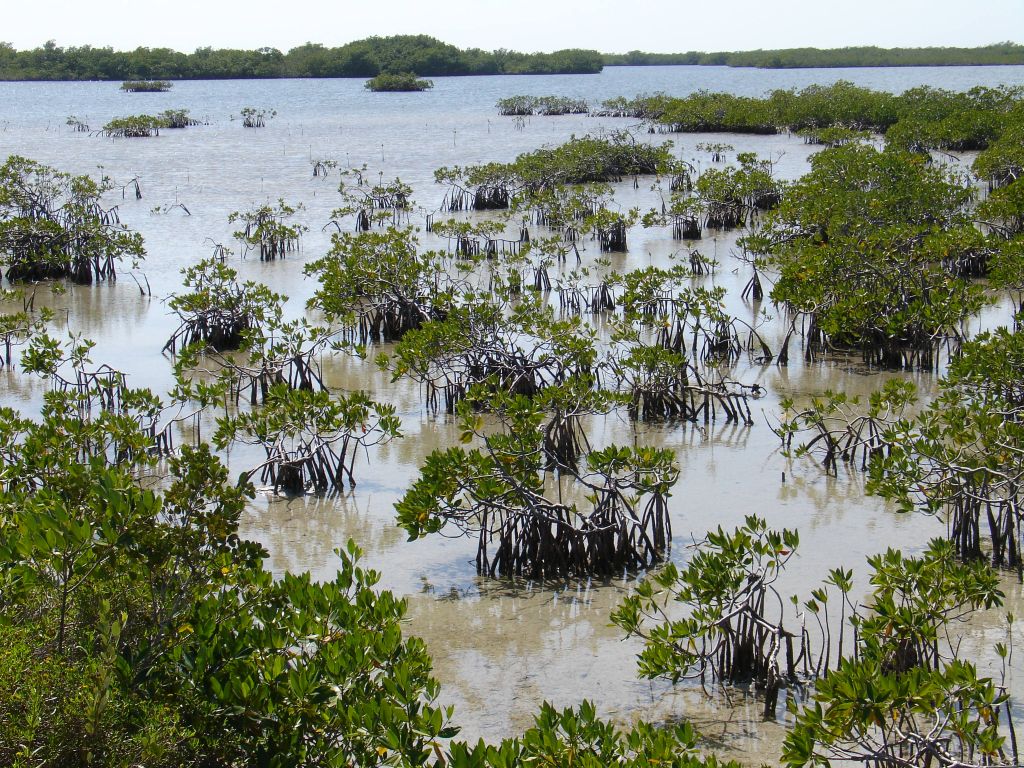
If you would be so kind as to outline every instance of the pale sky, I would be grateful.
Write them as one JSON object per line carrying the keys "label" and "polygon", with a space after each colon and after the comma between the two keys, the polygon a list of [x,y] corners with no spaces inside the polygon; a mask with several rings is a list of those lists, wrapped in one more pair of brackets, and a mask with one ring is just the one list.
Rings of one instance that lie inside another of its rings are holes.
{"label": "pale sky", "polygon": [[812,46],[821,48],[866,45],[919,47],[941,45],[974,46],[1003,41],[1024,42],[1024,0],[859,0],[851,4],[829,0],[439,0],[285,0],[179,0],[157,3],[122,0],[7,0],[0,38],[18,49],[34,48],[53,38],[59,46],[88,45],[126,50],[139,46],[172,48],[187,52],[203,46],[252,49],[268,45],[284,51],[308,41],[334,46],[373,35],[426,33],[459,47],[504,48],[527,52],[576,47],[618,53],[636,49],[655,52],[734,50]]}

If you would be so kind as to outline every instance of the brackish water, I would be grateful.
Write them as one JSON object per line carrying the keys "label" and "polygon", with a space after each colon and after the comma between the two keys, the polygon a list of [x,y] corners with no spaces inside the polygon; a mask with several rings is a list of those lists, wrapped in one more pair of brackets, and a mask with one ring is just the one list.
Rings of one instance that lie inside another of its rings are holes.
{"label": "brackish water", "polygon": [[[76,331],[98,342],[91,358],[128,372],[130,385],[165,391],[171,384],[171,364],[159,351],[177,324],[164,302],[181,286],[180,269],[210,255],[215,242],[235,247],[230,263],[242,279],[260,280],[290,297],[288,313],[298,316],[315,286],[302,276],[303,265],[326,252],[330,235],[321,231],[337,201],[337,174],[313,179],[311,160],[332,159],[348,167],[366,165],[370,180],[400,178],[414,188],[416,225],[439,206],[445,190],[432,182],[436,167],[511,160],[520,153],[579,135],[636,126],[636,121],[570,116],[517,121],[496,115],[496,99],[518,94],[571,96],[597,103],[606,98],[664,91],[679,96],[700,88],[750,95],[842,79],[894,93],[922,84],[958,90],[977,85],[1024,84],[1024,67],[982,67],[775,71],[698,67],[621,68],[585,76],[437,78],[434,90],[418,94],[371,94],[356,80],[180,82],[164,94],[123,94],[115,83],[0,83],[0,157],[17,153],[73,173],[106,173],[122,184],[138,177],[144,197],[113,195],[125,223],[145,236],[148,256],[135,276],[152,287],[152,297],[142,297],[125,264],[117,283],[70,288],[62,297],[39,285],[36,300],[56,308],[58,332]],[[364,563],[382,572],[382,585],[409,598],[408,632],[424,637],[433,656],[444,702],[456,704],[455,720],[469,738],[511,736],[526,727],[543,699],[564,707],[589,697],[602,713],[624,720],[691,717],[716,749],[756,764],[775,759],[782,727],[760,721],[760,705],[741,696],[708,699],[699,689],[636,680],[634,657],[640,647],[609,626],[608,614],[633,583],[630,578],[551,584],[479,579],[473,570],[474,541],[436,536],[410,544],[394,523],[393,504],[415,478],[424,455],[457,439],[451,420],[425,413],[416,385],[390,382],[369,360],[324,359],[328,383],[343,389],[365,389],[397,405],[406,437],[357,459],[357,488],[345,497],[282,499],[260,494],[247,514],[243,532],[267,545],[271,568],[330,576],[337,565],[333,550],[352,537],[367,552]],[[892,545],[914,552],[945,529],[937,520],[898,514],[864,494],[860,477],[826,477],[811,460],[787,460],[769,427],[782,397],[804,398],[827,389],[867,394],[892,375],[864,369],[857,361],[834,359],[807,365],[794,349],[789,367],[740,364],[728,373],[745,384],[760,383],[769,394],[754,403],[754,426],[635,426],[617,415],[591,420],[587,429],[592,443],[655,443],[675,448],[682,474],[672,499],[674,561],[685,562],[689,545],[711,527],[735,525],[751,512],[801,532],[801,550],[780,591],[807,593],[833,566],[853,567],[865,584],[865,557]],[[310,227],[298,255],[268,263],[238,255],[227,214],[280,198],[306,206],[299,218]],[[714,135],[650,136],[638,130],[641,141],[673,139],[678,156],[706,167],[710,157],[696,150],[698,142],[720,142],[773,159],[777,176],[793,179],[805,171],[811,149],[795,137]],[[694,284],[726,286],[730,310],[748,322],[761,322],[776,351],[785,329],[770,303],[744,303],[739,295],[750,274],[731,254],[736,236],[708,233],[693,246],[720,261],[717,271]],[[64,123],[73,114],[96,129],[114,117],[184,108],[210,124],[140,140],[109,140],[71,131]],[[628,254],[611,256],[615,270],[666,264],[684,249],[665,229],[631,230]],[[0,402],[35,412],[44,388],[17,370],[0,372]],[[996,672],[986,648],[1004,637],[997,612],[973,618],[966,641],[971,653]],[[616,185],[616,201],[624,207],[653,208],[659,200],[644,179],[636,191],[630,182]],[[273,108],[279,114],[262,130],[243,129],[237,115],[243,106]],[[255,453],[236,449],[228,459],[238,471],[254,465]],[[1006,578],[1009,608],[1022,615],[1020,586]],[[976,328],[1006,321],[999,305],[978,318]],[[909,374],[925,391],[934,384],[930,374]],[[1014,690],[1024,688],[1024,670],[1010,669]],[[599,254],[595,243],[586,243],[587,263]],[[444,247],[425,235],[424,246]]]}

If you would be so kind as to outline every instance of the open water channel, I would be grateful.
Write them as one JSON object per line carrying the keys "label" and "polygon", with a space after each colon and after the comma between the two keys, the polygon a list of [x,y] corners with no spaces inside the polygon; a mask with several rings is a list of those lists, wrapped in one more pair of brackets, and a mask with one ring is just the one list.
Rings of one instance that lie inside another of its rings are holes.
{"label": "open water channel", "polygon": [[[230,266],[290,297],[288,313],[299,315],[316,286],[301,270],[329,248],[329,233],[320,231],[339,202],[336,174],[314,179],[311,160],[332,159],[347,167],[366,165],[370,180],[400,178],[414,188],[416,225],[440,205],[445,189],[432,181],[435,168],[514,159],[515,155],[579,135],[633,126],[640,141],[673,139],[678,156],[705,167],[711,160],[695,144],[720,141],[774,160],[777,176],[794,179],[806,170],[811,148],[795,137],[715,135],[648,136],[633,120],[571,116],[517,120],[496,115],[496,100],[518,94],[570,96],[596,104],[606,98],[662,91],[679,96],[701,88],[751,95],[843,79],[893,93],[922,84],[956,90],[978,85],[1024,84],[1024,66],[775,71],[698,67],[621,67],[597,75],[438,78],[432,91],[415,94],[372,94],[357,80],[178,82],[168,94],[124,94],[115,83],[0,83],[0,158],[16,153],[73,173],[106,173],[122,184],[138,177],[144,197],[114,195],[123,222],[144,235],[148,256],[135,276],[152,287],[152,296],[142,296],[123,264],[117,283],[70,287],[66,295],[53,297],[40,285],[36,298],[57,308],[57,329],[82,333],[97,342],[92,358],[129,373],[129,385],[165,392],[171,384],[171,363],[160,350],[177,323],[164,301],[181,287],[180,269],[212,254],[214,242],[235,247]],[[323,360],[330,386],[366,390],[397,405],[405,437],[357,459],[355,491],[340,497],[284,499],[260,493],[245,517],[243,533],[266,545],[274,571],[305,570],[329,578],[337,565],[334,550],[351,537],[367,552],[363,563],[382,572],[381,585],[409,599],[408,633],[423,636],[432,654],[444,701],[456,705],[455,720],[467,738],[507,736],[522,732],[544,699],[562,707],[590,698],[602,713],[622,720],[691,718],[717,751],[756,764],[775,760],[783,728],[761,720],[759,703],[741,696],[708,698],[700,689],[637,680],[634,657],[640,646],[609,625],[608,615],[634,582],[629,575],[601,581],[546,583],[478,578],[473,568],[474,541],[436,536],[410,544],[394,523],[393,505],[415,478],[424,455],[458,439],[450,418],[427,414],[416,385],[390,382],[371,362],[340,357]],[[939,520],[897,513],[864,493],[859,476],[828,477],[810,459],[787,460],[770,428],[782,397],[804,398],[829,388],[864,394],[893,374],[864,369],[857,360],[832,359],[807,365],[795,349],[788,367],[742,363],[729,373],[741,382],[760,384],[768,394],[753,403],[754,425],[637,426],[615,413],[587,424],[593,443],[653,443],[675,448],[681,475],[671,500],[674,536],[671,559],[685,563],[691,543],[711,527],[735,525],[752,512],[766,517],[772,526],[799,528],[802,548],[780,591],[806,594],[834,566],[852,567],[865,584],[865,557],[893,545],[913,553],[945,530]],[[306,206],[298,218],[310,227],[298,254],[271,263],[238,256],[227,214],[280,198]],[[694,283],[727,287],[729,309],[747,322],[766,320],[765,335],[776,351],[785,329],[770,302],[744,303],[739,295],[750,274],[731,254],[736,236],[705,232],[705,239],[689,245],[720,262],[715,273]],[[187,109],[206,124],[148,139],[111,140],[72,131],[64,122],[72,114],[96,129],[115,117],[166,110]],[[611,257],[615,270],[666,264],[685,247],[666,230],[636,228],[628,233],[629,252]],[[44,386],[17,369],[0,371],[0,403],[37,412]],[[996,673],[988,647],[1006,637],[998,612],[973,618],[966,641],[974,655]],[[616,202],[644,210],[659,203],[648,181],[617,185]],[[262,130],[244,129],[237,115],[245,105],[275,109],[278,115]],[[1023,615],[1021,587],[1007,577],[1008,607]],[[256,455],[238,450],[228,458],[238,472],[256,463]],[[1007,321],[998,305],[977,320],[977,327]],[[1018,660],[1009,672],[1020,702],[1024,670]],[[930,374],[907,374],[926,390],[934,384]],[[599,255],[596,243],[587,242],[583,256],[588,261]],[[424,235],[424,246],[445,246]]]}

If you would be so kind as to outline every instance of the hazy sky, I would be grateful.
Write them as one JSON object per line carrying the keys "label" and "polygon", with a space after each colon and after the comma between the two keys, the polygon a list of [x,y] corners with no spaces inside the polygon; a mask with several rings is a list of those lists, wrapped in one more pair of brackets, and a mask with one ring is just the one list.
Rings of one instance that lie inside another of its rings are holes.
{"label": "hazy sky", "polygon": [[168,47],[189,52],[200,46],[247,48],[270,46],[285,50],[308,41],[334,46],[373,35],[425,33],[461,47],[506,48],[528,52],[578,47],[619,53],[634,49],[659,52],[731,50],[809,46],[840,47],[849,45],[910,46],[950,45],[973,46],[1008,40],[1024,42],[1024,0],[863,0],[845,4],[830,0],[449,0],[285,0],[176,0],[158,3],[121,0],[7,0],[0,40],[12,43],[17,49],[33,48],[52,38],[61,46]]}

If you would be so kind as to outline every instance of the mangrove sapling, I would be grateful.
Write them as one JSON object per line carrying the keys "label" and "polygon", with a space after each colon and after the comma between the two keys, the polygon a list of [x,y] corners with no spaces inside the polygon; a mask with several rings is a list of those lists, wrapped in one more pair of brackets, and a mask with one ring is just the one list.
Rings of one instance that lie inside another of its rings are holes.
{"label": "mangrove sapling", "polygon": [[623,97],[617,97],[603,101],[600,108],[591,111],[591,115],[607,117],[631,117],[646,120],[655,120],[664,110],[664,104],[668,102],[669,98],[666,94],[660,92],[653,95],[641,94],[631,99]]}
{"label": "mangrove sapling", "polygon": [[441,169],[436,177],[439,182],[454,183],[464,189],[490,186],[519,194],[533,194],[551,187],[598,182],[617,182],[628,176],[648,175],[672,171],[678,166],[671,156],[671,144],[652,145],[637,141],[628,131],[616,131],[602,137],[572,137],[568,142],[553,148],[546,147],[520,155],[512,163],[502,164],[491,163],[484,166],[448,169]]}
{"label": "mangrove sapling", "polygon": [[625,252],[627,248],[626,231],[635,224],[639,218],[639,210],[634,208],[624,213],[602,208],[584,220],[581,231],[592,231],[600,246],[600,250],[604,252]]}
{"label": "mangrove sapling", "polygon": [[[774,585],[794,555],[800,541],[796,530],[770,530],[764,520],[748,515],[743,525],[728,533],[720,527],[694,546],[694,555],[681,571],[673,562],[649,575],[613,613],[610,619],[630,636],[639,636],[646,644],[639,657],[639,675],[650,678],[665,677],[674,682],[687,679],[732,686],[751,685],[765,692],[764,716],[774,717],[779,689],[801,682],[798,660],[808,654],[806,635],[797,627],[785,627],[785,603]],[[687,605],[687,615],[678,618],[670,608],[672,602]]]}
{"label": "mangrove sapling", "polygon": [[726,143],[717,143],[701,142],[696,145],[695,150],[706,152],[710,155],[712,162],[716,163],[725,162],[728,158],[728,153],[734,151],[734,146]]}
{"label": "mangrove sapling", "polygon": [[627,412],[633,420],[650,422],[679,420],[708,423],[717,419],[720,411],[728,423],[741,423],[748,426],[753,423],[748,400],[763,393],[758,385],[747,386],[716,376],[709,376],[691,364],[686,355],[658,344],[646,344],[639,342],[637,334],[627,341],[634,332],[618,333],[619,341],[608,353],[602,364],[612,375],[616,391],[627,397]]}
{"label": "mangrove sapling", "polygon": [[176,202],[169,204],[155,206],[150,212],[154,214],[167,214],[172,211],[179,210],[183,212],[187,216],[191,216],[191,212],[185,204],[180,202]]}
{"label": "mangrove sapling", "polygon": [[976,177],[987,183],[990,192],[1001,187],[1011,184],[1024,175],[1024,122],[1019,117],[1008,125],[1006,130],[974,159],[972,169]]}
{"label": "mangrove sapling", "polygon": [[[933,540],[922,557],[906,557],[894,549],[870,558],[872,593],[862,608],[850,599],[853,571],[832,569],[823,587],[813,590],[803,606],[821,628],[817,652],[803,617],[794,612],[792,629],[786,626],[789,605],[800,606],[798,595],[785,602],[774,586],[799,545],[797,531],[769,529],[763,519],[748,515],[743,524],[728,532],[719,527],[696,545],[694,555],[682,570],[671,563],[642,582],[612,615],[612,621],[628,633],[643,638],[646,646],[638,658],[641,676],[669,678],[673,683],[684,679],[729,686],[751,686],[765,692],[764,717],[774,717],[780,688],[816,684],[815,705],[800,709],[799,718],[807,718],[802,735],[791,734],[786,741],[796,745],[822,722],[813,720],[823,701],[835,706],[838,717],[843,707],[855,706],[873,697],[829,683],[832,676],[845,677],[857,664],[873,665],[876,675],[906,676],[902,683],[913,682],[924,672],[938,672],[956,663],[960,643],[953,626],[974,610],[1000,605],[1002,598],[996,575],[982,564],[958,564],[951,544]],[[839,592],[838,626],[832,626],[837,613],[826,611],[831,587]],[[839,641],[833,657],[832,637]],[[813,736],[828,740],[828,735],[819,732]]]}
{"label": "mangrove sapling", "polygon": [[419,92],[431,89],[434,81],[417,77],[416,73],[405,72],[403,73],[381,73],[365,82],[364,88],[376,92]]}
{"label": "mangrove sapling", "polygon": [[34,307],[35,290],[28,296],[21,290],[0,290],[0,302],[21,302],[21,309],[13,312],[0,313],[0,346],[3,350],[0,354],[0,367],[14,367],[13,349],[28,343],[35,335],[43,333],[53,316],[52,310],[46,307],[36,311]]}
{"label": "mangrove sapling", "polygon": [[396,341],[428,321],[444,318],[453,297],[465,287],[457,269],[449,269],[451,259],[448,254],[431,251],[420,253],[414,230],[389,228],[380,232],[338,233],[332,236],[332,246],[327,255],[305,266],[305,274],[317,276],[321,286],[310,300],[309,306],[322,310],[334,323],[340,323],[359,344]]}
{"label": "mangrove sapling", "polygon": [[588,106],[586,100],[554,96],[535,96],[522,95],[499,99],[496,105],[499,114],[503,116],[529,116],[534,115],[553,116],[571,114],[588,114]]}
{"label": "mangrove sapling", "polygon": [[337,161],[329,159],[312,159],[310,160],[312,167],[312,174],[314,178],[321,177],[326,177],[332,169],[336,169],[339,165]]}
{"label": "mangrove sapling", "polygon": [[200,121],[191,117],[188,109],[177,109],[173,110],[166,110],[156,116],[164,122],[164,127],[171,129],[180,129],[200,125]]}
{"label": "mangrove sapling", "polygon": [[[74,462],[100,461],[108,465],[149,466],[155,458],[169,455],[174,451],[173,434],[176,425],[193,417],[186,404],[176,401],[166,404],[148,390],[128,388],[125,374],[105,364],[91,368],[89,355],[94,343],[71,335],[65,344],[40,331],[31,337],[21,359],[23,369],[44,379],[50,388],[47,412],[54,420],[60,420],[67,435],[74,437],[60,451],[74,451]],[[29,478],[21,478],[18,482],[30,482]],[[38,478],[38,482],[46,482],[45,478]]]}
{"label": "mangrove sapling", "polygon": [[672,189],[668,203],[662,198],[660,209],[652,208],[643,214],[641,221],[645,228],[671,225],[671,237],[676,240],[691,240],[702,239],[702,224],[706,211],[702,198],[691,195],[690,187]]}
{"label": "mangrove sapling", "polygon": [[[363,172],[366,168],[344,171],[338,189],[342,199],[342,205],[332,211],[330,220],[324,229],[333,224],[338,232],[341,232],[340,220],[349,216],[354,217],[356,232],[368,231],[373,225],[396,228],[408,224],[409,216],[414,204],[411,194],[413,189],[398,178],[391,182],[383,182],[382,173],[378,184],[371,186],[365,179]],[[355,175],[355,183],[346,183],[347,175]]]}
{"label": "mangrove sapling", "polygon": [[[871,468],[869,490],[895,500],[903,507],[941,516],[947,524],[947,535],[963,559],[989,558],[993,566],[1022,570],[1022,524],[1024,520],[1024,473],[1021,457],[1024,447],[1024,397],[1020,384],[1024,361],[1022,334],[1000,329],[966,344],[940,385],[940,395],[913,420],[904,420],[887,434],[888,450]],[[987,547],[981,546],[987,528]]]}
{"label": "mangrove sapling", "polygon": [[269,261],[284,257],[298,249],[302,234],[308,230],[307,225],[287,222],[305,207],[301,203],[293,207],[287,204],[283,199],[279,199],[276,205],[265,204],[247,211],[235,211],[228,216],[229,223],[241,222],[245,228],[234,232],[233,236],[243,244],[245,252],[258,249],[261,261]]}
{"label": "mangrove sapling", "polygon": [[[439,237],[447,239],[449,251],[462,258],[473,258],[483,255],[496,257],[499,252],[499,241],[497,236],[505,230],[505,224],[500,221],[488,221],[472,222],[447,219],[432,222],[431,232]],[[508,241],[500,241],[501,253],[519,253],[518,241]]]}
{"label": "mangrove sapling", "polygon": [[425,405],[432,411],[455,412],[457,405],[475,385],[488,392],[505,393],[533,397],[548,387],[574,379],[590,380],[595,372],[595,332],[578,317],[557,319],[553,310],[542,298],[532,293],[522,295],[510,306],[493,302],[493,296],[485,297],[466,292],[460,304],[452,305],[444,318],[427,322],[403,336],[392,355],[379,357],[380,364],[390,369],[394,377],[409,376],[425,385]]}
{"label": "mangrove sapling", "polygon": [[269,483],[275,492],[290,494],[343,492],[347,480],[349,487],[355,487],[354,462],[358,452],[400,436],[400,423],[394,405],[377,403],[361,392],[337,395],[322,389],[296,388],[276,383],[269,390],[261,408],[257,410],[219,418],[214,443],[223,450],[235,442],[262,446],[266,454],[266,461],[245,473],[246,480],[259,473],[261,482]]}
{"label": "mangrove sapling", "polygon": [[[559,296],[559,306],[563,314],[580,314],[584,311],[598,313],[611,312],[615,310],[618,304],[616,291],[620,283],[620,276],[610,269],[611,265],[610,259],[602,256],[595,259],[591,267],[579,267],[558,277],[556,286]],[[548,248],[567,248],[564,244],[553,238],[548,241]],[[585,280],[592,277],[598,282],[588,284]]]}
{"label": "mangrove sapling", "polygon": [[518,180],[513,170],[506,164],[492,162],[481,165],[463,168],[458,166],[441,168],[434,172],[435,183],[448,185],[441,207],[441,211],[456,212],[467,210],[503,210],[509,208],[511,199],[518,189]]}
{"label": "mangrove sapling", "polygon": [[399,524],[415,539],[450,526],[477,539],[477,571],[490,576],[520,575],[535,578],[613,574],[650,567],[664,557],[672,536],[666,500],[678,475],[672,451],[649,448],[621,448],[613,446],[587,453],[586,468],[574,472],[566,465],[560,470],[574,478],[580,501],[551,500],[545,482],[541,406],[526,396],[496,394],[488,396],[487,408],[502,425],[498,431],[488,428],[468,401],[459,408],[463,442],[480,444],[473,448],[459,447],[435,451],[426,458],[419,478],[396,505]]}
{"label": "mangrove sapling", "polygon": [[704,211],[704,226],[714,229],[730,229],[749,225],[758,212],[771,209],[778,205],[781,198],[781,184],[772,178],[772,163],[768,160],[758,160],[754,153],[741,153],[736,156],[741,167],[728,166],[723,169],[708,168],[700,175],[695,184],[695,192]]}
{"label": "mangrove sapling", "polygon": [[247,106],[242,109],[240,113],[243,127],[250,128],[262,128],[266,126],[267,121],[274,118],[277,113],[275,109],[261,108]]}
{"label": "mangrove sapling", "polygon": [[[788,398],[781,401],[782,414],[778,425],[772,428],[781,439],[783,451],[794,456],[819,455],[823,470],[833,475],[837,474],[841,462],[849,468],[866,471],[874,457],[884,455],[890,448],[890,430],[916,401],[916,390],[913,383],[892,379],[879,390],[872,393],[867,403],[863,405],[858,397],[851,398],[842,393],[827,391],[821,396],[812,398],[810,404],[801,410],[796,410],[794,401]],[[794,449],[793,438],[801,434],[801,440]]]}
{"label": "mangrove sapling", "polygon": [[164,116],[140,115],[116,118],[108,122],[98,133],[103,136],[110,138],[144,138],[158,136],[161,128],[169,128],[169,122]]}
{"label": "mangrove sapling", "polygon": [[615,766],[622,768],[643,768],[650,765],[671,765],[675,768],[740,768],[739,763],[720,761],[716,757],[700,758],[696,752],[697,734],[689,722],[675,723],[669,726],[654,726],[641,721],[628,731],[617,731],[612,724],[597,717],[594,705],[586,700],[578,706],[559,711],[546,702],[534,719],[534,725],[518,738],[504,740],[498,745],[489,745],[481,740],[474,747],[458,741],[452,744],[449,757],[450,764],[464,768],[495,768],[499,766],[530,765],[566,766],[570,765]]}
{"label": "mangrove sapling", "polygon": [[989,273],[992,283],[996,286],[1012,292],[1016,308],[1014,319],[1014,327],[1018,328],[1024,315],[1024,238],[1016,238],[999,243],[990,261],[990,269]]}
{"label": "mangrove sapling", "polygon": [[902,508],[940,517],[958,556],[968,561],[987,557],[994,566],[1022,569],[1022,520],[1024,477],[1020,458],[1024,453],[1024,431],[1021,427],[1024,396],[1020,384],[1024,361],[1024,344],[1019,333],[1001,329],[964,344],[961,355],[952,362],[948,374],[939,383],[939,395],[913,418],[903,412],[918,403],[911,385],[891,383],[872,396],[868,409],[856,409],[856,402],[838,394],[812,402],[809,408],[785,419],[778,431],[787,448],[796,434],[805,433],[796,450],[798,454],[820,451],[827,470],[835,473],[839,460],[869,470],[868,490],[895,501]]}
{"label": "mangrove sapling", "polygon": [[169,91],[172,87],[174,83],[164,80],[128,80],[121,83],[120,89],[128,93],[143,92],[164,92]]}
{"label": "mangrove sapling", "polygon": [[100,203],[102,195],[114,188],[111,179],[104,177],[97,181],[87,176],[74,176],[19,156],[11,155],[0,168],[0,256],[7,267],[7,279],[12,281],[66,278],[85,284],[105,279],[116,279],[116,262],[127,256],[136,262],[144,257],[142,238],[119,223],[116,207],[105,209]]}
{"label": "mangrove sapling", "polygon": [[86,133],[90,131],[89,125],[85,122],[74,115],[69,115],[66,120],[66,124],[71,127],[74,131]]}
{"label": "mangrove sapling", "polygon": [[279,323],[284,297],[273,292],[263,284],[248,281],[240,285],[237,281],[237,272],[216,259],[210,258],[183,270],[183,284],[190,292],[173,296],[168,304],[182,321],[162,349],[173,355],[180,349],[196,345],[222,351],[241,348],[247,332],[255,330],[269,323]]}
{"label": "mangrove sapling", "polygon": [[720,286],[710,288],[682,286],[690,281],[692,265],[678,264],[669,269],[647,268],[634,270],[622,276],[624,319],[626,326],[649,327],[655,330],[655,342],[662,347],[681,353],[689,352],[695,361],[705,364],[734,362],[745,352],[756,362],[769,362],[773,357],[772,351],[755,327],[725,312],[723,308],[725,289]]}
{"label": "mangrove sapling", "polygon": [[142,199],[141,183],[137,175],[128,182],[120,187],[122,194],[122,199],[126,199],[129,190],[132,191],[136,200]]}
{"label": "mangrove sapling", "polygon": [[807,144],[826,147],[833,147],[853,143],[865,143],[870,141],[872,135],[867,131],[858,131],[839,126],[832,126],[825,128],[812,128],[802,129],[798,133]]}
{"label": "mangrove sapling", "polygon": [[763,301],[764,293],[761,277],[761,271],[765,262],[743,250],[740,254],[734,254],[735,258],[749,265],[752,269],[752,273],[751,277],[745,285],[741,293],[742,300],[752,300],[756,302]]}
{"label": "mangrove sapling", "polygon": [[1024,233],[1024,185],[1017,183],[1012,183],[995,188],[985,200],[980,203],[977,208],[977,214],[984,225],[1005,240]]}
{"label": "mangrove sapling", "polygon": [[245,331],[242,346],[247,355],[221,354],[209,347],[197,344],[178,350],[175,362],[176,396],[180,400],[198,402],[204,407],[233,403],[236,409],[244,399],[252,407],[266,401],[273,386],[310,391],[325,390],[321,364],[323,351],[352,351],[352,345],[336,338],[337,334],[303,320],[282,323],[279,314],[273,312],[264,322]]}

